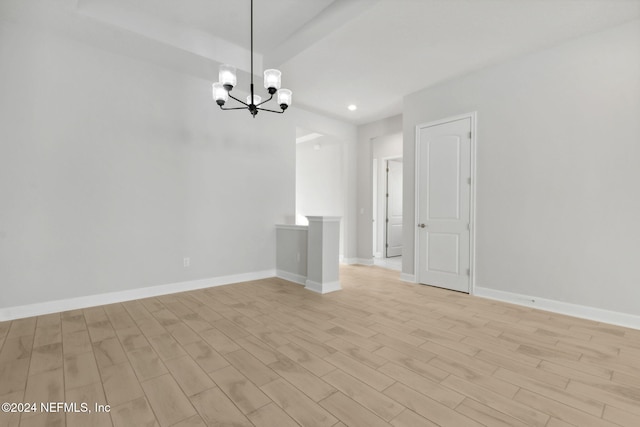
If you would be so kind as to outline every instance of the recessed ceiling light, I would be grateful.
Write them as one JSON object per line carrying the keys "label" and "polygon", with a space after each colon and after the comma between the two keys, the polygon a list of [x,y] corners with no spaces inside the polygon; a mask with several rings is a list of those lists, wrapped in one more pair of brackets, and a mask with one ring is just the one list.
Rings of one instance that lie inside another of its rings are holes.
{"label": "recessed ceiling light", "polygon": [[349,105],[347,108],[349,109],[347,110],[353,111],[357,110],[357,106],[353,104]]}

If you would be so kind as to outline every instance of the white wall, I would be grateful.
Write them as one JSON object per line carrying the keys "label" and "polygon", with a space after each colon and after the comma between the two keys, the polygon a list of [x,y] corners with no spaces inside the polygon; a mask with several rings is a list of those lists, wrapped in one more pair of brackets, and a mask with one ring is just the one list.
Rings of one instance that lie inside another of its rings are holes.
{"label": "white wall", "polygon": [[375,247],[373,247],[374,256],[379,257],[384,257],[384,238],[386,225],[385,221],[386,199],[386,160],[392,158],[401,158],[403,146],[402,132],[398,132],[393,134],[376,137],[371,140],[372,150],[372,168],[374,164],[378,167],[374,175],[373,185],[370,191],[375,191],[376,196],[371,208],[376,210],[374,217],[373,227],[375,227],[373,240]]}
{"label": "white wall", "polygon": [[378,137],[396,134],[402,131],[403,119],[401,115],[391,117],[360,126],[357,129],[357,252],[357,257],[361,262],[370,261],[373,257],[372,245],[373,233],[372,223],[373,217],[372,182],[372,140]]}
{"label": "white wall", "polygon": [[[355,127],[292,107],[285,115],[260,114],[255,120],[245,111],[221,112],[211,99],[211,81],[145,61],[101,50],[61,36],[0,21],[0,196],[0,309],[55,300],[242,273],[266,271],[275,269],[275,225],[293,218],[295,205],[295,126],[314,126],[339,134],[355,147]],[[190,268],[183,268],[183,257],[191,257]]]}
{"label": "white wall", "polygon": [[345,202],[346,182],[344,174],[344,157],[345,145],[331,137],[323,136],[312,140],[296,144],[296,223],[303,225],[309,225],[306,216],[341,216],[340,236],[340,255],[344,255],[344,234],[343,223],[345,212]]}
{"label": "white wall", "polygon": [[640,20],[613,29],[574,40],[562,45],[483,70],[407,96],[404,101],[405,255],[403,259],[403,273],[413,274],[414,220],[414,163],[415,125],[477,110],[478,123],[477,168],[477,286],[632,314],[640,314],[640,271],[637,266],[640,255],[640,166]]}

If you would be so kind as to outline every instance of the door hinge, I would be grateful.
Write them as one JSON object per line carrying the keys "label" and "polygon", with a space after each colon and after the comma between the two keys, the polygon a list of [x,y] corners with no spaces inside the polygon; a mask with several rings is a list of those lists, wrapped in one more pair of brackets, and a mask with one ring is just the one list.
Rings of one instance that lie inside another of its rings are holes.
{"label": "door hinge", "polygon": [[387,223],[389,223],[389,219],[387,217],[386,222]]}
{"label": "door hinge", "polygon": [[389,172],[390,171],[389,168],[386,168],[386,172]]}
{"label": "door hinge", "polygon": [[469,222],[467,225],[467,229],[470,230],[471,229],[470,224]]}
{"label": "door hinge", "polygon": [[386,195],[387,199],[389,196],[389,194],[387,192]]}
{"label": "door hinge", "polygon": [[468,177],[467,180],[468,185],[471,185],[471,177]]}
{"label": "door hinge", "polygon": [[468,269],[470,268],[466,269],[466,273],[469,277],[470,275],[470,269]]}
{"label": "door hinge", "polygon": [[468,136],[469,139],[472,139],[472,133],[473,132],[469,131]]}
{"label": "door hinge", "polygon": [[389,246],[390,245],[386,244],[385,247],[388,248]]}

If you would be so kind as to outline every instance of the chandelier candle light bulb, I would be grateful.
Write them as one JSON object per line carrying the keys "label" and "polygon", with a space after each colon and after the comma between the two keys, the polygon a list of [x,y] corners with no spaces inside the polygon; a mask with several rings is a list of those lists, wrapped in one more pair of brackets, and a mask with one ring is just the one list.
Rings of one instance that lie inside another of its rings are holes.
{"label": "chandelier candle light bulb", "polygon": [[227,101],[229,96],[228,92],[224,87],[222,83],[218,82],[213,84],[213,97],[217,104],[221,106]]}
{"label": "chandelier candle light bulb", "polygon": [[247,104],[249,105],[253,104],[257,106],[257,105],[261,103],[262,99],[261,96],[255,95],[253,95],[253,102],[252,100],[252,96],[250,95],[248,96],[247,97]]}
{"label": "chandelier candle light bulb", "polygon": [[233,65],[224,64],[219,67],[219,81],[225,88],[230,87],[226,90],[230,91],[236,85],[237,81],[236,73],[236,69]]}
{"label": "chandelier candle light bulb", "polygon": [[[253,0],[251,0],[251,78],[249,95],[246,99],[246,103],[230,94],[237,82],[236,68],[228,64],[224,64],[219,67],[219,81],[213,84],[213,98],[221,110],[249,110],[250,114],[255,118],[259,111],[265,111],[282,114],[291,105],[292,95],[291,90],[285,89],[281,89],[281,71],[274,69],[268,69],[264,71],[264,86],[271,97],[262,102],[262,97],[254,94],[253,51]],[[265,103],[271,100],[277,91],[277,101],[281,111],[273,110],[261,107],[261,104]],[[243,105],[239,107],[225,108],[224,105],[230,98]]]}
{"label": "chandelier candle light bulb", "polygon": [[274,69],[269,69],[264,71],[264,87],[269,90],[269,93],[272,94],[276,90],[280,89],[281,85],[281,71]]}
{"label": "chandelier candle light bulb", "polygon": [[292,91],[287,89],[279,89],[277,93],[278,94],[277,99],[277,101],[283,111],[291,105],[292,99]]}

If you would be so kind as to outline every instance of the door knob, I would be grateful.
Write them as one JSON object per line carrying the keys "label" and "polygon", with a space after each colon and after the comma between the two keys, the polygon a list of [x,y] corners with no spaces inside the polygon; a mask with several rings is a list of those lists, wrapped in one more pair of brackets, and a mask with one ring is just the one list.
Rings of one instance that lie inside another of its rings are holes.
{"label": "door knob", "polygon": [[426,228],[427,227],[423,222],[422,224],[418,224],[418,227],[422,228]]}

